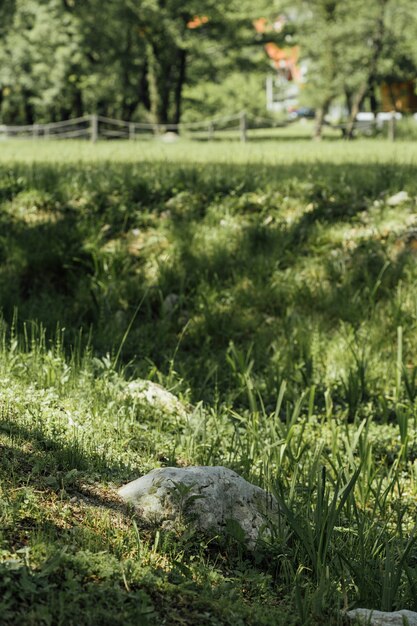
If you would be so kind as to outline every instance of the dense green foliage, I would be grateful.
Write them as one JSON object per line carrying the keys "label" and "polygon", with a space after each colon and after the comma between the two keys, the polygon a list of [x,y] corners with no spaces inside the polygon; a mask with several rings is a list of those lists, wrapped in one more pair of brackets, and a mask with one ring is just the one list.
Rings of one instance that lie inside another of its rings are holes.
{"label": "dense green foliage", "polygon": [[[302,98],[317,109],[318,134],[319,136],[324,114],[335,101],[346,105],[349,115],[348,135],[352,133],[353,123],[365,100],[369,98],[371,110],[376,113],[380,105],[377,99],[377,88],[384,82],[389,84],[415,80],[417,73],[417,48],[415,40],[417,26],[414,4],[408,0],[371,0],[366,3],[356,0],[341,2],[330,0],[298,0],[289,3],[283,0],[281,6],[287,9],[296,25],[297,42],[300,46],[302,56],[308,63],[308,75]],[[397,106],[393,96],[392,110]]]}
{"label": "dense green foliage", "polygon": [[[266,3],[261,0],[249,8],[250,3],[217,1],[205,2],[203,14],[200,3],[190,0],[186,2],[150,0],[111,0],[104,3],[94,0],[87,3],[79,0],[15,0],[1,8],[4,21],[0,28],[0,119],[5,123],[18,124],[60,120],[93,112],[129,120],[151,120],[155,122],[178,122],[182,114],[184,88],[186,84],[194,85],[221,81],[231,68],[235,71],[250,71],[266,65],[266,59],[251,22],[252,16],[264,11]],[[203,98],[194,91],[193,99],[196,109]],[[256,86],[260,94],[263,90],[262,81]]]}
{"label": "dense green foliage", "polygon": [[[225,624],[343,624],[340,609],[355,605],[416,610],[417,582],[415,533],[416,465],[416,275],[415,244],[416,152],[412,144],[400,143],[395,154],[383,140],[346,146],[334,143],[314,147],[300,140],[292,158],[276,144],[233,147],[176,145],[139,147],[42,144],[34,161],[33,144],[20,144],[20,160],[10,161],[16,144],[4,145],[0,170],[0,289],[3,314],[0,350],[0,610],[4,624]],[[178,534],[142,525],[117,499],[113,488],[160,464],[223,464],[275,492],[282,506],[283,522],[270,541],[250,556],[233,535],[210,540],[180,528]],[[130,397],[126,381],[141,375],[160,382],[195,407],[186,421]],[[388,198],[400,191],[408,191],[408,199],[393,207]]]}
{"label": "dense green foliage", "polygon": [[[265,51],[263,44],[273,42],[283,47],[299,44],[302,58],[308,62],[307,82],[302,91],[302,100],[324,112],[334,100],[347,102],[352,122],[365,99],[369,95],[376,109],[376,88],[381,82],[396,83],[415,79],[417,63],[415,4],[410,0],[372,0],[365,4],[359,0],[332,1],[324,0],[268,3],[264,0],[239,0],[205,2],[169,0],[109,0],[104,3],[97,0],[9,0],[0,6],[0,122],[8,124],[51,122],[93,113],[130,120],[164,123],[234,113],[244,108],[254,114],[265,115],[264,92],[265,77],[273,65]],[[266,19],[265,33],[255,31],[254,20],[262,17]],[[272,27],[278,15],[285,15],[285,26],[280,30]]]}

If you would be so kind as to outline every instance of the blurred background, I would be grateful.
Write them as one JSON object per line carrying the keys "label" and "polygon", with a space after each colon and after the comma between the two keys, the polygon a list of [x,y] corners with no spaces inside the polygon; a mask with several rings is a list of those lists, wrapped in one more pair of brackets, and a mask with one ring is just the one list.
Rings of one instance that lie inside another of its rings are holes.
{"label": "blurred background", "polygon": [[210,0],[206,2],[165,0],[2,0],[0,10],[0,125],[29,125],[57,122],[93,114],[129,122],[172,125],[234,115],[243,110],[250,117],[252,127],[266,122],[285,123],[298,119],[311,120],[312,135],[320,137],[324,123],[340,124],[345,136],[353,135],[353,121],[375,122],[371,131],[376,133],[391,111],[399,118],[416,114],[417,21],[413,0],[349,0],[303,0],[268,2],[261,0]]}

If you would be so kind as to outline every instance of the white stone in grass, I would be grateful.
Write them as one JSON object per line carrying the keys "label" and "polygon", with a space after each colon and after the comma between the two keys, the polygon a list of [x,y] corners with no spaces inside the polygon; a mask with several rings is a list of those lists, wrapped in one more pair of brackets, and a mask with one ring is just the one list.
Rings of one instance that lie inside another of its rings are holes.
{"label": "white stone in grass", "polygon": [[402,610],[394,612],[386,612],[368,609],[363,609],[359,608],[347,612],[347,616],[352,620],[356,620],[356,622],[365,626],[417,626],[417,613],[407,610]]}
{"label": "white stone in grass", "polygon": [[160,136],[161,141],[165,143],[174,143],[178,141],[179,137],[178,133],[172,131],[168,131],[166,132]]}
{"label": "white stone in grass", "polygon": [[142,379],[137,379],[127,384],[126,388],[127,392],[130,397],[146,404],[158,410],[180,417],[187,417],[189,413],[186,408],[176,396],[157,383]]}
{"label": "white stone in grass", "polygon": [[220,466],[198,466],[185,468],[168,467],[153,470],[148,474],[120,488],[118,492],[122,499],[134,505],[137,513],[144,521],[159,524],[168,529],[180,528],[182,523],[187,522],[191,523],[195,529],[204,533],[223,535],[227,532],[242,540],[250,550],[254,548],[259,539],[268,539],[270,535],[270,524],[278,524],[278,505],[274,497],[259,487],[248,482],[230,469]]}
{"label": "white stone in grass", "polygon": [[178,305],[179,300],[179,296],[178,295],[174,293],[169,293],[165,298],[162,304],[162,314],[165,316],[171,316],[177,307]]}
{"label": "white stone in grass", "polygon": [[401,191],[388,198],[386,202],[388,206],[397,206],[409,200],[409,195],[407,191]]}

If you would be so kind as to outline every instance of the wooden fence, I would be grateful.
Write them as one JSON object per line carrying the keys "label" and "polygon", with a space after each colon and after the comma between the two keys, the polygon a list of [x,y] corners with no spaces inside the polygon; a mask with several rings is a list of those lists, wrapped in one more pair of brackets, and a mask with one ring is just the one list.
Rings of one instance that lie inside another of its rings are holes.
{"label": "wooden fence", "polygon": [[[241,142],[246,142],[248,138],[248,131],[253,129],[262,130],[288,126],[294,123],[294,118],[283,121],[275,121],[271,118],[249,117],[245,111],[231,115],[193,122],[174,124],[156,124],[125,121],[94,114],[59,122],[28,125],[0,125],[0,139],[16,138],[51,139],[85,139],[95,142],[101,139],[123,139],[132,140],[159,136],[168,141],[174,141],[178,135],[198,139],[212,140],[218,137],[239,138]],[[377,119],[357,120],[355,127],[358,131],[371,133],[376,127],[387,124],[389,138],[395,139],[396,114],[385,114],[381,122]],[[327,123],[326,126],[342,132],[347,124],[331,124]]]}

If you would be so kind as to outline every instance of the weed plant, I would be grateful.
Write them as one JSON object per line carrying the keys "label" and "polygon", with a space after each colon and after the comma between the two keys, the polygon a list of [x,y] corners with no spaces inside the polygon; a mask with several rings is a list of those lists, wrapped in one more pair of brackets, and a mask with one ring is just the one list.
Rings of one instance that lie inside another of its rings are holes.
{"label": "weed plant", "polygon": [[[173,151],[162,160],[127,155],[126,159],[27,164],[24,143],[22,160],[0,167],[0,285],[2,316],[0,341],[0,613],[5,624],[344,624],[343,610],[354,606],[417,610],[416,485],[416,319],[416,168],[409,157],[376,157],[360,164],[361,142],[329,161],[327,149],[315,148],[321,160],[268,161],[216,162],[209,147],[206,162],[176,164]],[[276,494],[283,515],[280,524],[254,554],[247,553],[233,529],[223,537],[201,538],[188,529],[178,534],[143,525],[115,496],[114,488],[158,465],[223,464]],[[193,408],[186,419],[145,404],[130,393],[126,381],[142,376],[162,383]],[[409,199],[393,207],[389,197],[403,189]]]}

